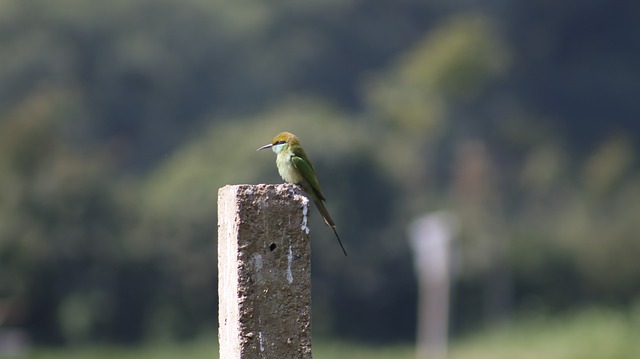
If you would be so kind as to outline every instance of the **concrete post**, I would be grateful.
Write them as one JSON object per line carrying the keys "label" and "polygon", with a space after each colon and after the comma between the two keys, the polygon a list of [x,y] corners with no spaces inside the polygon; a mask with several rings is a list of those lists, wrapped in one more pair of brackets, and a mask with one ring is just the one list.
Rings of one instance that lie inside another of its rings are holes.
{"label": "concrete post", "polygon": [[227,185],[218,191],[219,346],[221,359],[286,358],[311,358],[311,319],[310,242],[307,224],[309,209],[308,200],[297,186],[289,184],[271,185]]}

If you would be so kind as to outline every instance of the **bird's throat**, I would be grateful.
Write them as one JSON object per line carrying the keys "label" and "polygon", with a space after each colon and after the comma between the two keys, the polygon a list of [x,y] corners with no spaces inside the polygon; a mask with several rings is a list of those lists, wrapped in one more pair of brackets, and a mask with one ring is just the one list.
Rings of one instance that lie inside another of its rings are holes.
{"label": "bird's throat", "polygon": [[284,148],[286,144],[276,144],[278,145],[274,145],[271,147],[273,152],[277,154],[279,154]]}

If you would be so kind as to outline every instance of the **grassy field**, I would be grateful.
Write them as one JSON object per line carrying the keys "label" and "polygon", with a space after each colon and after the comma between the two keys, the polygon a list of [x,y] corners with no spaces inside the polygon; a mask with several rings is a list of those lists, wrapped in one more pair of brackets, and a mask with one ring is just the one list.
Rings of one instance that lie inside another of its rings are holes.
{"label": "grassy field", "polygon": [[579,313],[552,318],[529,318],[498,329],[476,334],[470,337],[455,342],[452,351],[451,359],[533,359],[542,358],[565,359],[625,359],[640,358],[640,311],[625,313],[608,310],[590,310]]}
{"label": "grassy field", "polygon": [[[580,313],[564,315],[556,318],[530,318],[518,320],[509,325],[477,333],[454,341],[450,349],[450,359],[536,359],[540,358],[553,359],[633,359],[640,358],[640,313],[624,313],[607,310],[591,310]],[[82,348],[67,348],[63,349],[41,348],[36,349],[26,357],[37,359],[103,359],[109,358],[130,359],[167,359],[172,358],[208,359],[217,358],[216,338],[214,334],[188,343],[158,343],[135,347],[94,346]],[[376,346],[335,341],[314,340],[313,353],[314,359],[395,359],[414,358],[413,348],[410,344],[389,346]]]}

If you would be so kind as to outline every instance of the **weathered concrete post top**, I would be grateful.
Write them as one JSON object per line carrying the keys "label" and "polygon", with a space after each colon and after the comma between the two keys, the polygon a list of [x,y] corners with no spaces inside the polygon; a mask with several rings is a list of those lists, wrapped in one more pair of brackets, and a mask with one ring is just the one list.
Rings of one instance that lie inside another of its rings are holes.
{"label": "weathered concrete post top", "polygon": [[219,345],[221,359],[276,358],[311,358],[311,321],[310,242],[307,224],[309,210],[308,201],[297,186],[289,184],[269,185],[227,185],[219,190],[218,199]]}

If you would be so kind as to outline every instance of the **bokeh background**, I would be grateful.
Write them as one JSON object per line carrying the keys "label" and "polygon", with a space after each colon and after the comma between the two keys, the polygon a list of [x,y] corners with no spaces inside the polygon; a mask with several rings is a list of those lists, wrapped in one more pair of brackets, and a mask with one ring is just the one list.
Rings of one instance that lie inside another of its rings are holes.
{"label": "bokeh background", "polygon": [[521,357],[535,345],[577,348],[583,355],[550,351],[546,357],[638,357],[640,332],[640,38],[640,2],[619,0],[545,1],[291,0],[120,0],[100,2],[81,0],[0,0],[0,330],[20,331],[31,349],[123,345],[135,346],[172,342],[180,346],[204,335],[207,355],[215,355],[217,318],[216,207],[217,189],[226,184],[279,182],[273,154],[254,151],[283,129],[296,134],[313,160],[338,229],[351,255],[346,259],[314,210],[312,214],[314,339],[329,357],[338,357],[352,345],[403,348],[388,357],[409,357],[415,336],[417,291],[407,227],[417,216],[444,209],[457,214],[462,228],[454,246],[450,333],[454,356],[496,358],[505,347],[514,347],[508,357]]}

